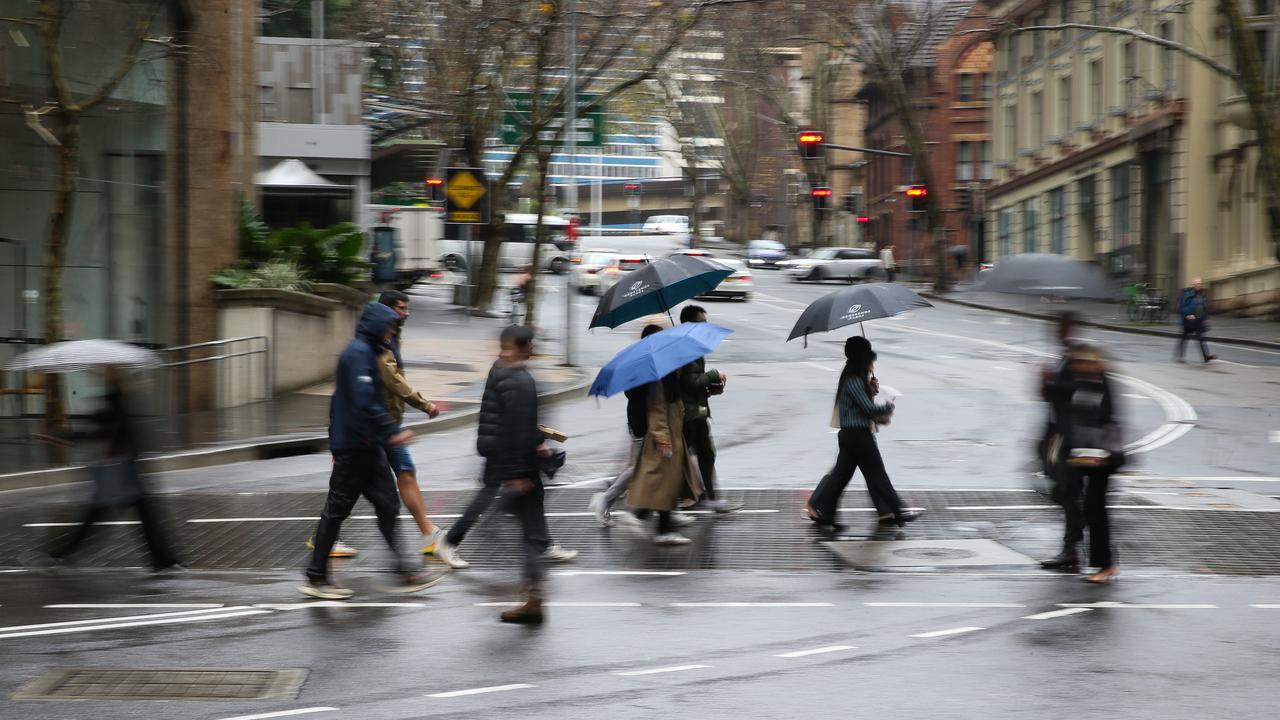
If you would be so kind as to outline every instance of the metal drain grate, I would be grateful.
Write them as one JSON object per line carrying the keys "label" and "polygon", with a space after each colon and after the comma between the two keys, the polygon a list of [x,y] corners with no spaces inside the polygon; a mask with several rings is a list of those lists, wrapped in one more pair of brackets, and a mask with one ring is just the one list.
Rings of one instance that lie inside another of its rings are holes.
{"label": "metal drain grate", "polygon": [[306,675],[306,669],[267,670],[249,669],[127,669],[73,668],[51,670],[22,688],[14,695],[14,699],[78,700],[260,700],[289,699],[294,698]]}

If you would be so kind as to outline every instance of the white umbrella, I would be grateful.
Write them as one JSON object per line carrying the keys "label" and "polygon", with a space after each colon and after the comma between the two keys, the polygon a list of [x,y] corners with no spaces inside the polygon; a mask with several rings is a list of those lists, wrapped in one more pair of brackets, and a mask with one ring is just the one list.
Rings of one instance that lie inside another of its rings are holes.
{"label": "white umbrella", "polygon": [[104,366],[149,367],[161,364],[161,357],[153,351],[135,345],[113,340],[92,339],[60,342],[33,350],[16,357],[5,368],[11,371],[34,371],[50,373],[62,373],[79,371]]}

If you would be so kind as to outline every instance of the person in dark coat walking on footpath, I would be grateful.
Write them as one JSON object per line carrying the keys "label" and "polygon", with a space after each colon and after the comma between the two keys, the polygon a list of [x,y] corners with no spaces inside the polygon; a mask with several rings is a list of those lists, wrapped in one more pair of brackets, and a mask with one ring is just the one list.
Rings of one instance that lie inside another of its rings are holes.
{"label": "person in dark coat walking on footpath", "polygon": [[[732,513],[741,509],[741,503],[731,502],[718,497],[715,486],[717,478],[715,470],[716,452],[710,424],[709,396],[723,393],[727,378],[723,372],[715,369],[706,370],[705,359],[701,357],[682,368],[680,377],[685,417],[683,430],[686,443],[696,458],[701,475],[704,495],[697,508],[722,513]],[[706,308],[690,304],[681,309],[680,322],[707,322]]]}
{"label": "person in dark coat walking on footpath", "polygon": [[1211,354],[1204,337],[1209,328],[1208,300],[1202,286],[1201,277],[1192,278],[1191,285],[1182,291],[1179,302],[1179,311],[1181,315],[1182,333],[1178,341],[1174,362],[1183,362],[1184,348],[1187,339],[1193,336],[1198,340],[1203,359],[1206,364],[1215,359],[1216,355]]}
{"label": "person in dark coat walking on footpath", "polygon": [[828,532],[842,529],[836,522],[840,498],[855,472],[861,468],[881,524],[895,523],[900,526],[919,518],[920,512],[907,509],[896,492],[885,469],[875,438],[876,427],[888,424],[894,411],[893,403],[876,404],[873,399],[879,391],[879,383],[873,373],[876,354],[866,337],[856,336],[848,339],[845,344],[846,363],[838,383],[834,409],[839,425],[838,439],[839,451],[834,467],[822,480],[812,494],[806,507],[806,517]]}
{"label": "person in dark coat walking on footpath", "polygon": [[1082,502],[1083,494],[1082,478],[1079,473],[1069,472],[1067,467],[1062,432],[1057,420],[1064,414],[1063,404],[1068,400],[1061,382],[1069,348],[1078,324],[1078,316],[1069,310],[1059,315],[1055,335],[1063,355],[1046,365],[1042,372],[1041,394],[1049,409],[1049,417],[1038,445],[1038,454],[1045,474],[1052,484],[1051,498],[1063,508],[1064,516],[1063,548],[1056,556],[1040,561],[1041,568],[1074,572],[1079,568],[1078,545],[1083,541],[1085,521]]}
{"label": "person in dark coat walking on footpath", "polygon": [[336,584],[331,577],[328,566],[330,551],[338,536],[340,528],[361,494],[374,506],[379,529],[394,556],[397,581],[390,589],[397,592],[416,592],[432,586],[442,579],[444,572],[422,572],[419,562],[410,563],[402,552],[396,530],[400,505],[395,479],[386,458],[385,447],[403,446],[413,438],[412,431],[402,430],[386,409],[379,366],[379,355],[389,348],[397,328],[398,313],[385,305],[374,303],[366,306],[358,323],[356,335],[340,356],[330,406],[329,443],[334,462],[327,499],[316,530],[311,560],[306,570],[307,583],[299,588],[303,594],[316,598],[337,600],[349,598],[354,592]]}

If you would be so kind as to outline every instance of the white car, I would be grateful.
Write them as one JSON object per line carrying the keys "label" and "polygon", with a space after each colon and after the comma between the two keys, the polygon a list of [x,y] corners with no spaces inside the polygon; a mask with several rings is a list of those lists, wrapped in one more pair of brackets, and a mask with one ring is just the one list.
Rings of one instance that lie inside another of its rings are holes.
{"label": "white car", "polygon": [[579,291],[585,294],[602,295],[610,289],[627,273],[648,265],[648,259],[642,255],[624,254],[592,251],[583,255],[581,261],[574,269],[574,280]]}
{"label": "white car", "polygon": [[809,255],[787,261],[785,270],[793,281],[824,281],[830,279],[841,279],[852,283],[858,281],[882,281],[888,278],[881,260],[874,251],[856,248],[840,248],[818,248]]}
{"label": "white car", "polygon": [[731,275],[727,276],[716,288],[698,297],[705,297],[737,298],[746,301],[750,300],[754,289],[754,280],[747,266],[740,260],[721,258],[715,258],[715,262],[731,267],[734,271]]}

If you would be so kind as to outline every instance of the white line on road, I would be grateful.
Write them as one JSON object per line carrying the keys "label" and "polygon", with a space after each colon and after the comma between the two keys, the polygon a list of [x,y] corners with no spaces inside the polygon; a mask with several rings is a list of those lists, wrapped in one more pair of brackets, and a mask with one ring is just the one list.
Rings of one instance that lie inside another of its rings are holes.
{"label": "white line on road", "polygon": [[1280,604],[1251,604],[1250,607],[1258,609],[1280,609]]}
{"label": "white line on road", "polygon": [[559,571],[551,574],[561,576],[681,576],[687,574],[686,571],[648,571],[626,570],[602,571],[573,571]]}
{"label": "white line on road", "polygon": [[527,689],[536,687],[535,685],[523,683],[477,688],[465,690],[454,691],[430,694],[425,697],[440,698],[449,698],[466,696],[523,689]]}
{"label": "white line on road", "polygon": [[814,367],[818,369],[830,372],[835,372],[838,371],[834,368],[827,366],[814,362],[809,361],[805,361],[804,364]]}
{"label": "white line on road", "polygon": [[220,719],[223,720],[265,720],[272,718],[286,717],[325,712],[337,711],[339,708],[329,707],[313,707],[293,710],[281,711],[260,714],[236,716]]}
{"label": "white line on road", "polygon": [[1038,509],[1055,510],[1059,506],[1046,504],[1038,504],[1036,505],[1018,505],[996,506],[947,506],[946,509],[951,510],[962,511],[967,510],[971,511],[1002,510],[1033,510]]}
{"label": "white line on road", "polygon": [[[47,523],[31,523],[23,524],[22,527],[39,528],[72,527],[79,527],[83,522],[49,522]],[[102,521],[93,523],[94,526],[119,526],[140,525],[142,521],[134,520],[127,521]]]}
{"label": "white line on road", "polygon": [[824,602],[679,602],[670,604],[671,607],[702,608],[749,608],[760,607],[769,608],[792,607],[803,608],[834,607],[834,603]]}
{"label": "white line on road", "polygon": [[672,666],[639,670],[615,672],[612,674],[626,677],[678,672],[700,669],[705,669],[711,667],[706,665],[694,665]]}
{"label": "white line on road", "polygon": [[91,625],[83,625],[75,627],[56,627],[45,629],[20,632],[6,632],[0,631],[0,640],[12,638],[105,630],[144,626],[222,620],[258,614],[269,614],[268,610],[226,608],[227,612],[194,616],[165,618],[132,622],[121,622]]}
{"label": "white line on road", "polygon": [[1271,431],[1269,434],[1269,442],[1274,443],[1280,443],[1280,431]]}
{"label": "white line on road", "polygon": [[256,604],[252,607],[274,610],[288,611],[312,608],[388,608],[411,607],[426,607],[427,603],[419,602],[362,602],[354,603],[342,601],[323,600],[319,601],[288,603],[266,604]]}
{"label": "white line on road", "polygon": [[1058,607],[1071,608],[1112,609],[1218,609],[1219,605],[1211,604],[1155,604],[1127,603],[1112,601],[1091,603],[1058,603]]}
{"label": "white line on road", "polygon": [[948,636],[984,630],[986,628],[978,627],[961,627],[916,634],[914,634],[909,637],[925,639]]}
{"label": "white line on road", "polygon": [[781,658],[795,658],[828,653],[857,649],[856,646],[835,645],[805,650],[797,651],[780,654],[774,656]]}
{"label": "white line on road", "polygon": [[808,303],[796,301],[759,292],[755,292],[755,298],[764,298],[780,302],[793,304],[803,308],[807,307]]}
{"label": "white line on road", "polygon": [[89,603],[68,603],[66,604],[51,604],[42,606],[47,609],[130,609],[153,608],[182,608],[205,609],[216,609],[224,607],[224,604],[202,603],[99,603],[95,604]]}
{"label": "white line on road", "polygon": [[[17,626],[6,626],[0,627],[0,634],[14,631],[32,629],[74,626],[90,624],[149,619],[181,617],[207,614],[211,612],[221,612],[221,605],[217,608],[211,609],[189,610],[141,615],[101,618]],[[248,609],[248,606],[234,606],[228,610],[239,610]]]}
{"label": "white line on road", "polygon": [[[607,608],[630,607],[641,607],[643,603],[635,602],[605,602],[583,601],[551,601],[543,604],[548,607],[602,607]],[[517,607],[524,604],[520,602],[484,602],[480,603],[474,603],[474,607]]]}
{"label": "white line on road", "polygon": [[1091,612],[1093,608],[1083,607],[1073,607],[1053,611],[1049,611],[1026,616],[1021,619],[1034,620],[1043,620],[1072,615],[1082,613]]}
{"label": "white line on road", "polygon": [[923,608],[1021,608],[1026,606],[1020,603],[967,602],[863,602],[864,606],[871,607]]}
{"label": "white line on road", "polygon": [[1236,366],[1257,369],[1259,368],[1259,366],[1228,360],[1221,358],[1217,358],[1215,362],[1223,363]]}

